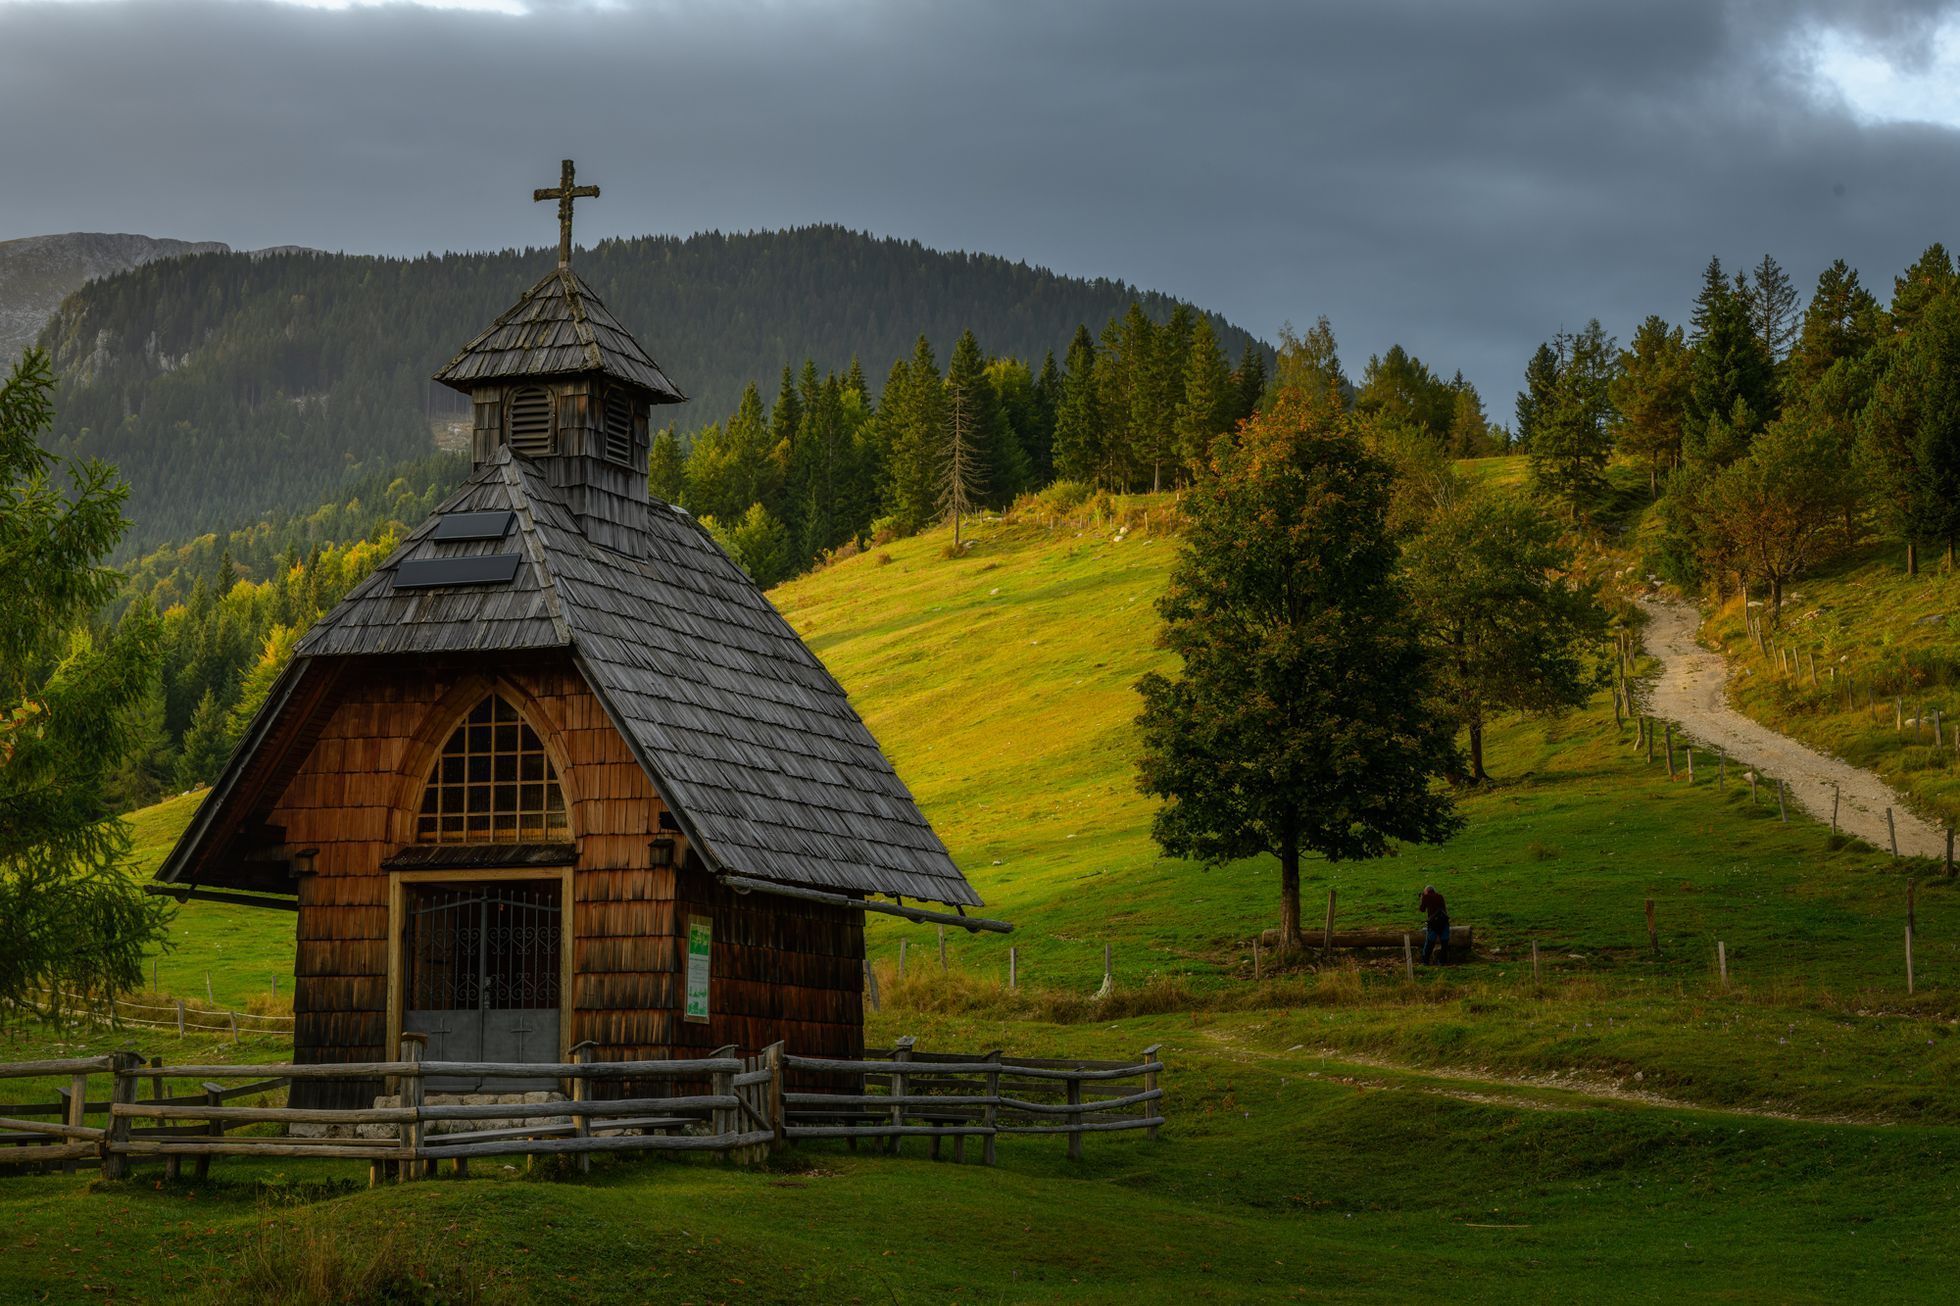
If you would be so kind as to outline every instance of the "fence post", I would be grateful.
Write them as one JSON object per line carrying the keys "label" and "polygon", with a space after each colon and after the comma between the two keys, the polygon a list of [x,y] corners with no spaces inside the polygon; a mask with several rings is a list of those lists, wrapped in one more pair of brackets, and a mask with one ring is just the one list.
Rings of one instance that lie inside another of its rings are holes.
{"label": "fence post", "polygon": [[[914,1036],[904,1036],[895,1042],[892,1058],[895,1063],[909,1062],[915,1041]],[[907,1076],[902,1068],[892,1072],[891,1095],[894,1099],[902,1099],[907,1093]],[[895,1129],[903,1126],[905,1109],[902,1104],[892,1106],[890,1124]],[[888,1151],[895,1156],[900,1152],[902,1138],[894,1132],[889,1139]]]}
{"label": "fence post", "polygon": [[1664,723],[1665,760],[1667,775],[1671,782],[1675,777],[1674,755],[1672,741],[1671,723]]}
{"label": "fence post", "polygon": [[1337,894],[1335,889],[1329,888],[1327,908],[1323,935],[1322,958],[1324,961],[1331,956],[1336,907]]}
{"label": "fence post", "polygon": [[423,1125],[420,1112],[424,1104],[424,1086],[420,1064],[427,1041],[427,1034],[405,1031],[400,1036],[399,1049],[400,1059],[411,1064],[410,1070],[401,1076],[400,1089],[401,1107],[413,1109],[416,1114],[402,1125],[401,1139],[405,1156],[398,1164],[398,1182],[408,1182],[422,1173]]}
{"label": "fence post", "polygon": [[1655,758],[1653,734],[1650,721],[1644,715],[1642,720],[1645,727],[1644,731],[1647,761],[1651,764]]}
{"label": "fence post", "polygon": [[941,924],[937,927],[938,941],[938,958],[942,972],[947,970],[946,936],[945,927]]}
{"label": "fence post", "polygon": [[176,1025],[177,1033],[180,1038],[185,1035],[185,1015],[186,1005],[184,999],[178,998],[175,1003]]}
{"label": "fence post", "polygon": [[[126,1177],[129,1167],[128,1155],[120,1149],[128,1141],[131,1127],[129,1116],[115,1114],[112,1106],[101,1154],[101,1173],[106,1180]],[[112,1063],[113,1085],[111,1095],[112,1104],[130,1105],[136,1101],[140,1084],[139,1074],[145,1063],[140,1054],[131,1049],[113,1053]]]}
{"label": "fence post", "polygon": [[[206,1105],[210,1107],[221,1107],[224,1099],[222,1086],[206,1080],[201,1084]],[[201,1181],[208,1177],[210,1155],[206,1153],[197,1156],[193,1170],[194,1178]],[[207,1135],[213,1138],[221,1137],[226,1131],[226,1124],[220,1119],[208,1119],[206,1130]]]}
{"label": "fence post", "polygon": [[1101,991],[1104,995],[1113,992],[1113,961],[1112,944],[1106,941],[1103,950],[1104,971]]}
{"label": "fence post", "polygon": [[[1147,1068],[1144,1073],[1144,1092],[1153,1092],[1159,1089],[1159,1071]],[[1143,1062],[1147,1067],[1157,1062],[1162,1045],[1154,1044],[1143,1050]],[[1161,1098],[1146,1101],[1143,1105],[1145,1117],[1155,1117],[1161,1114],[1158,1108]],[[1153,1138],[1158,1136],[1159,1126],[1153,1124],[1147,1127],[1147,1136]]]}
{"label": "fence post", "polygon": [[[739,1109],[718,1105],[712,1110],[711,1127],[718,1138],[726,1140],[739,1129]],[[711,1090],[715,1095],[725,1097],[735,1094],[734,1071],[718,1070],[712,1073]],[[736,1045],[724,1045],[714,1053],[717,1058],[730,1057],[736,1054]],[[732,1162],[737,1158],[734,1150],[725,1146],[720,1153],[724,1162]],[[589,1170],[589,1153],[581,1152],[581,1172]]]}
{"label": "fence post", "polygon": [[784,1094],[784,1047],[782,1041],[778,1040],[763,1050],[765,1064],[770,1074],[770,1080],[766,1086],[770,1120],[774,1135],[772,1142],[763,1150],[779,1150],[785,1146]]}
{"label": "fence post", "polygon": [[1837,834],[1839,829],[1839,809],[1841,797],[1841,786],[1834,782],[1833,789],[1833,800],[1831,824],[1832,835]]}
{"label": "fence post", "polygon": [[986,1166],[996,1165],[996,1133],[998,1126],[998,1113],[1000,1094],[1000,1072],[998,1068],[1003,1054],[1001,1049],[994,1049],[983,1058],[995,1067],[986,1073],[986,1092],[988,1100],[983,1113],[983,1122],[989,1132],[983,1137],[982,1160]]}
{"label": "fence post", "polygon": [[899,946],[897,968],[897,977],[901,982],[905,978],[906,972],[907,950],[908,940],[901,938]]}
{"label": "fence post", "polygon": [[1898,847],[1893,809],[1888,805],[1886,812],[1891,855],[1896,860],[1899,856]]}
{"label": "fence post", "polygon": [[1413,957],[1412,939],[1409,933],[1405,932],[1403,936],[1405,959],[1405,973],[1407,981],[1412,984],[1415,982],[1415,973]]}
{"label": "fence post", "polygon": [[1083,1122],[1080,1108],[1082,1100],[1081,1082],[1080,1078],[1070,1077],[1066,1084],[1066,1096],[1067,1104],[1071,1109],[1067,1116],[1071,1129],[1068,1135],[1067,1155],[1070,1160],[1079,1160],[1081,1156],[1081,1133],[1079,1127]]}
{"label": "fence post", "polygon": [[1728,988],[1728,972],[1726,960],[1726,946],[1724,941],[1718,941],[1718,965],[1721,985],[1724,990]]}
{"label": "fence post", "polygon": [[[574,1103],[584,1103],[590,1100],[590,1081],[584,1074],[576,1074],[572,1077],[571,1098]],[[589,1064],[596,1044],[589,1039],[574,1046],[571,1051],[574,1063],[580,1066]],[[589,1138],[591,1133],[590,1116],[581,1113],[573,1116],[574,1137],[578,1139]],[[577,1155],[577,1167],[581,1174],[590,1172],[590,1152],[580,1151]]]}
{"label": "fence post", "polygon": [[1779,778],[1777,782],[1777,794],[1779,821],[1787,823],[1787,811],[1785,803],[1785,783]]}
{"label": "fence post", "polygon": [[[66,1093],[65,1123],[74,1128],[85,1127],[88,1078],[85,1074],[71,1076],[70,1085]],[[72,1159],[63,1162],[62,1168],[64,1173],[75,1173],[77,1163]]]}
{"label": "fence post", "polygon": [[1018,986],[1018,945],[1010,945],[1008,964],[1008,988],[1013,992]]}
{"label": "fence post", "polygon": [[1718,791],[1724,788],[1725,784],[1725,754],[1718,753],[1717,759],[1718,763]]}
{"label": "fence post", "polygon": [[874,965],[868,955],[864,958],[864,972],[866,984],[866,992],[872,1011],[877,1012],[881,1008],[879,987]]}

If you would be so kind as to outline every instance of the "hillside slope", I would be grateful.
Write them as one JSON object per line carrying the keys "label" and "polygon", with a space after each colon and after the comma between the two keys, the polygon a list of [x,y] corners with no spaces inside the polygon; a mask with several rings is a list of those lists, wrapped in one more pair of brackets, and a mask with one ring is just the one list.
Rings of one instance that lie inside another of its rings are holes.
{"label": "hillside slope", "polygon": [[34,341],[64,300],[90,280],[109,276],[164,258],[192,254],[229,252],[221,242],[192,242],[130,234],[64,233],[0,241],[0,366],[5,366]]}
{"label": "hillside slope", "polygon": [[[130,484],[131,545],[139,548],[247,519],[267,509],[308,507],[352,471],[381,469],[430,452],[432,419],[467,411],[463,398],[429,381],[430,375],[550,267],[548,250],[392,259],[311,253],[220,254],[153,265],[91,285],[68,302],[43,336],[64,379],[57,436],[64,452],[101,456],[116,464]],[[1062,355],[1078,323],[1096,329],[1135,300],[1161,321],[1176,301],[1114,281],[1074,279],[992,256],[943,252],[828,226],[789,231],[610,241],[578,254],[578,272],[643,342],[692,402],[658,415],[688,430],[727,417],[751,378],[772,394],[780,369],[812,357],[821,369],[843,370],[857,356],[874,389],[923,332],[944,361],[960,331],[970,327],[986,350],[1040,362],[1048,350]],[[1258,341],[1215,316],[1219,340],[1232,358]]]}

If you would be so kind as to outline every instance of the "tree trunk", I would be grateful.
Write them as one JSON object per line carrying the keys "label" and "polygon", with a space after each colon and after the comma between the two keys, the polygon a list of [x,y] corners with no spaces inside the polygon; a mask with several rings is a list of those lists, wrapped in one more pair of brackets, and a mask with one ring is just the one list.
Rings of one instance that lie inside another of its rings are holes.
{"label": "tree trunk", "polygon": [[1913,576],[1918,576],[1918,559],[1916,542],[1909,539],[1906,543],[1906,575]]}
{"label": "tree trunk", "polygon": [[1279,853],[1282,873],[1281,936],[1288,947],[1299,948],[1304,946],[1300,928],[1300,859],[1296,835],[1290,831],[1283,836]]}
{"label": "tree trunk", "polygon": [[1471,767],[1471,785],[1485,783],[1489,778],[1483,763],[1483,727],[1480,720],[1473,720],[1468,727]]}
{"label": "tree trunk", "polygon": [[1780,610],[1783,596],[1782,579],[1777,576],[1771,576],[1768,584],[1770,612],[1772,624],[1780,626]]}
{"label": "tree trunk", "polygon": [[1650,499],[1658,500],[1658,456],[1654,461],[1650,463]]}

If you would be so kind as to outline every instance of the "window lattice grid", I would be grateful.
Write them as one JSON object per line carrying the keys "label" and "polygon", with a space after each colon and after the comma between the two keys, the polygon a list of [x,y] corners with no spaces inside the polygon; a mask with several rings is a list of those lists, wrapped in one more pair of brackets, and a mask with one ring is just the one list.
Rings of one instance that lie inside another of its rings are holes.
{"label": "window lattice grid", "polygon": [[527,386],[512,392],[509,402],[509,446],[514,452],[530,456],[546,456],[553,452],[552,403],[550,393],[542,387]]}
{"label": "window lattice grid", "polygon": [[418,819],[418,841],[434,843],[502,843],[570,837],[562,791],[537,735],[508,702],[494,694],[477,705],[447,740],[427,782]]}
{"label": "window lattice grid", "polygon": [[603,415],[606,457],[613,462],[630,466],[633,460],[634,444],[634,421],[633,402],[629,395],[620,390],[613,390],[607,395]]}

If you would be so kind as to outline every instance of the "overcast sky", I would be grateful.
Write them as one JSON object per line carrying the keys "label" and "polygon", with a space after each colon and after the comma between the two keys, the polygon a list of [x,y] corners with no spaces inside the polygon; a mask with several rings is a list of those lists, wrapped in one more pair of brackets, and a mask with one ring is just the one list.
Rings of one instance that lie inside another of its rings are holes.
{"label": "overcast sky", "polygon": [[1551,332],[1598,315],[1623,340],[1646,312],[1683,318],[1708,255],[1739,264],[1773,252],[1807,292],[1824,263],[1845,256],[1879,290],[1930,241],[1946,238],[1960,197],[1960,14],[1940,3],[1376,0],[1346,4],[1029,2],[448,0],[424,5],[262,0],[0,2],[0,237],[92,229],[396,254],[554,241],[553,213],[528,199],[568,154],[605,196],[580,208],[580,238],[832,222],[1139,284],[1196,300],[1271,340],[1282,322],[1331,316],[1351,372],[1398,340],[1446,374],[1461,366],[1504,421],[1527,353]]}

